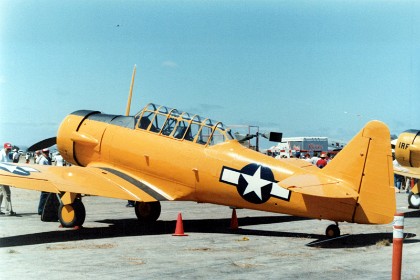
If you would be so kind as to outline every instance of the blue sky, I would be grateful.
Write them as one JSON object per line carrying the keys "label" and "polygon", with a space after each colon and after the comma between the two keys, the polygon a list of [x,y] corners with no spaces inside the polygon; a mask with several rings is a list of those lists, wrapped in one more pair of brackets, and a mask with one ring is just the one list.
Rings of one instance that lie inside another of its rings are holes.
{"label": "blue sky", "polygon": [[27,145],[55,135],[61,120],[68,114],[79,109],[90,109],[112,114],[124,114],[134,64],[138,66],[131,112],[133,114],[150,102],[180,109],[222,121],[226,124],[246,124],[259,126],[260,131],[273,130],[283,132],[284,137],[303,136],[323,136],[348,141],[370,120],[375,119],[385,122],[393,135],[412,128],[420,129],[420,1],[42,1],[2,0],[0,6],[0,142],[11,142],[18,145]]}

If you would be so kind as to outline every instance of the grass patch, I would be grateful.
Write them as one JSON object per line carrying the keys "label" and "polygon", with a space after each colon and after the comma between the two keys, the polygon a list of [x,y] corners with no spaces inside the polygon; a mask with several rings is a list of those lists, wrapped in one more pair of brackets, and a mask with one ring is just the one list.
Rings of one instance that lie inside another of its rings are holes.
{"label": "grass patch", "polygon": [[391,243],[388,239],[384,239],[379,241],[376,243],[376,246],[380,247],[385,246],[390,246],[391,244]]}

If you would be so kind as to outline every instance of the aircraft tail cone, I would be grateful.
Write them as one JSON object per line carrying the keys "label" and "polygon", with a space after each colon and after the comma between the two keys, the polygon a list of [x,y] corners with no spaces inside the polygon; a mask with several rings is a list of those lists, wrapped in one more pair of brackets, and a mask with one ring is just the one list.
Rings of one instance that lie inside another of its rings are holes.
{"label": "aircraft tail cone", "polygon": [[175,234],[174,232],[173,236],[187,236],[189,235],[184,233],[182,217],[181,213],[179,213],[178,216],[176,225]]}
{"label": "aircraft tail cone", "polygon": [[233,209],[232,214],[231,222],[230,225],[230,229],[233,230],[237,230],[238,228],[238,221],[236,213],[236,209]]}

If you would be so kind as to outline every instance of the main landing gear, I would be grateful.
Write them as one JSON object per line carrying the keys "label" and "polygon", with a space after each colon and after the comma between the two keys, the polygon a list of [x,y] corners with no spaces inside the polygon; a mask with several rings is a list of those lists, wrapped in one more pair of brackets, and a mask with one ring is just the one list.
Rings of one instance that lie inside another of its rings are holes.
{"label": "main landing gear", "polygon": [[[65,193],[61,198],[61,202],[58,211],[58,218],[60,222],[63,227],[68,228],[79,226],[82,226],[85,220],[86,215],[86,211],[84,206],[82,202],[81,195],[73,193]],[[161,211],[161,206],[159,201],[153,202],[135,202],[135,212],[137,217],[140,222],[148,223],[155,222],[159,218]]]}
{"label": "main landing gear", "polygon": [[62,226],[65,227],[69,227],[82,226],[85,220],[86,214],[85,208],[80,198],[75,200],[72,204],[65,205],[61,204],[58,211],[59,216],[59,220]]}
{"label": "main landing gear", "polygon": [[86,211],[84,206],[82,202],[80,194],[69,193],[65,193],[61,198],[61,203],[58,210],[58,217],[60,222],[63,227],[68,228],[79,226],[82,226],[85,220],[86,215]]}
{"label": "main landing gear", "polygon": [[330,238],[339,237],[340,235],[340,230],[337,222],[336,224],[332,224],[327,227],[326,232],[326,236]]}
{"label": "main landing gear", "polygon": [[[61,197],[60,205],[58,209],[58,218],[60,222],[63,227],[68,228],[79,226],[82,226],[85,220],[86,215],[86,211],[82,201],[81,195],[73,193],[64,193]],[[149,202],[139,202],[137,201],[134,206],[135,210],[135,214],[140,222],[148,223],[155,222],[159,218],[161,211],[161,205],[159,201]]]}
{"label": "main landing gear", "polygon": [[137,217],[140,222],[149,223],[154,222],[159,218],[161,211],[161,205],[159,201],[149,202],[140,202],[138,200],[135,204],[135,212]]}

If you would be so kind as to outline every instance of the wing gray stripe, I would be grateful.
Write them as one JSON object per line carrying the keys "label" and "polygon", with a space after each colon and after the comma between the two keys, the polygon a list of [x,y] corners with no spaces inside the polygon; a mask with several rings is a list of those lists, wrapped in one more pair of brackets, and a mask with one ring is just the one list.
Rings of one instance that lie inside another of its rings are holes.
{"label": "wing gray stripe", "polygon": [[100,167],[100,169],[102,169],[111,173],[121,178],[135,186],[146,193],[154,198],[159,201],[167,201],[168,199],[163,196],[140,181],[122,172],[110,168]]}

